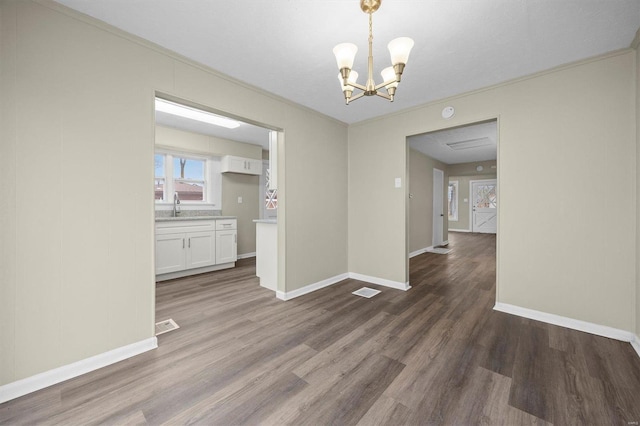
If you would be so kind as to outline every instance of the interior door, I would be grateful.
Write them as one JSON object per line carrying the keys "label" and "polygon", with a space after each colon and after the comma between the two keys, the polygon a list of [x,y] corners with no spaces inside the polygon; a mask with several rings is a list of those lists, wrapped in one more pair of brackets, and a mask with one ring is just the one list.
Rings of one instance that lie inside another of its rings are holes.
{"label": "interior door", "polygon": [[443,241],[444,213],[444,194],[443,190],[444,182],[444,172],[441,170],[433,168],[433,234],[432,243],[434,247],[441,245]]}
{"label": "interior door", "polygon": [[485,233],[497,233],[497,205],[498,201],[497,194],[497,184],[496,180],[484,180],[480,181],[471,181],[472,216],[472,232]]}

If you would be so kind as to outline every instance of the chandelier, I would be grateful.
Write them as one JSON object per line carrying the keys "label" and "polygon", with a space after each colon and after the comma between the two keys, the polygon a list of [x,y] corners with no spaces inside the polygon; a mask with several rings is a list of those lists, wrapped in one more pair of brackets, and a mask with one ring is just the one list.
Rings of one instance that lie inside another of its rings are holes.
{"label": "chandelier", "polygon": [[[393,102],[396,90],[414,42],[411,38],[402,37],[392,40],[388,45],[391,57],[392,66],[382,70],[381,74],[383,82],[376,85],[373,78],[373,67],[372,44],[373,40],[372,29],[372,15],[380,6],[382,0],[360,0],[360,8],[369,15],[369,32],[368,45],[369,49],[367,82],[363,85],[357,83],[358,73],[352,69],[355,56],[357,52],[357,45],[350,43],[342,43],[335,46],[333,50],[339,70],[338,78],[347,104],[364,96],[379,96]],[[363,91],[352,97],[354,89]],[[386,88],[386,93],[380,90]]]}

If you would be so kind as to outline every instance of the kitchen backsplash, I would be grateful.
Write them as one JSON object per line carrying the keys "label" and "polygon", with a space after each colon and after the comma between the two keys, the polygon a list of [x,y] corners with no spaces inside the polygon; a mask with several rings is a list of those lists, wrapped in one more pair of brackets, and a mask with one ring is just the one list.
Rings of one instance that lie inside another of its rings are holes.
{"label": "kitchen backsplash", "polygon": [[[221,216],[221,210],[183,210],[179,212],[179,216],[182,217],[207,216]],[[173,214],[173,210],[155,210],[155,217],[171,217]]]}

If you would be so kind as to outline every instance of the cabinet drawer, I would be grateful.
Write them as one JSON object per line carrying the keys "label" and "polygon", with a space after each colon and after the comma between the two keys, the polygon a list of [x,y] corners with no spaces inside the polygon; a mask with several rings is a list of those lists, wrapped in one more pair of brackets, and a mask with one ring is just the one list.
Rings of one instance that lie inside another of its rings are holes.
{"label": "cabinet drawer", "polygon": [[237,220],[235,219],[227,219],[223,220],[216,220],[216,230],[225,230],[236,229],[237,227]]}
{"label": "cabinet drawer", "polygon": [[215,221],[211,220],[187,220],[183,221],[178,221],[156,222],[156,235],[170,234],[184,232],[196,232],[215,231]]}

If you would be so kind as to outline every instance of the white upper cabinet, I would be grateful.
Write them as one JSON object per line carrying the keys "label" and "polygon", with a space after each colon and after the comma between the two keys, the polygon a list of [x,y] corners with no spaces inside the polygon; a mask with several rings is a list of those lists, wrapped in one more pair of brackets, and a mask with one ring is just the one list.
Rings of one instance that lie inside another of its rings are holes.
{"label": "white upper cabinet", "polygon": [[222,173],[236,173],[254,175],[262,175],[262,160],[231,156],[224,156],[222,159],[222,163],[221,165],[222,169]]}

